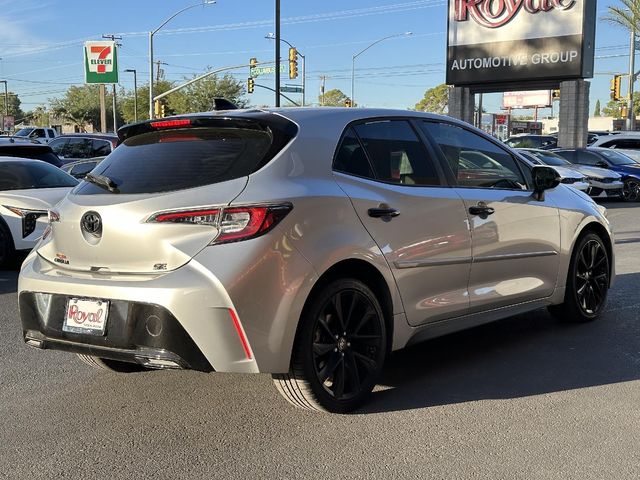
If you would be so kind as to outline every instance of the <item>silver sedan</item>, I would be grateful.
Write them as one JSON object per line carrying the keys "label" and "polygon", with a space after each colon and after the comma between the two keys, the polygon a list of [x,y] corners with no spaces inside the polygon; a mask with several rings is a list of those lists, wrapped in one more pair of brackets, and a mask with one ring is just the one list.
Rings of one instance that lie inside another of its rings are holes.
{"label": "silver sedan", "polygon": [[120,128],[121,145],[103,161],[50,213],[48,230],[23,265],[19,279],[20,314],[25,342],[32,347],[75,352],[91,366],[118,371],[171,368],[221,372],[270,373],[283,396],[293,405],[307,409],[346,413],[362,404],[373,389],[390,352],[421,341],[546,306],[563,321],[584,322],[599,317],[615,274],[612,234],[604,210],[582,193],[561,184],[557,171],[545,166],[530,167],[511,149],[474,128],[450,118],[416,112],[346,108],[286,109],[202,113],[142,122]]}

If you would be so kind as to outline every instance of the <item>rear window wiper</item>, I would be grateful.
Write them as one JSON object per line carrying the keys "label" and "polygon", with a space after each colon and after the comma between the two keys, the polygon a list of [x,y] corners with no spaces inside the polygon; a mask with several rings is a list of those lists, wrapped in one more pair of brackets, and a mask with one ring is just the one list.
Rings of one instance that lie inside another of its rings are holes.
{"label": "rear window wiper", "polygon": [[108,177],[104,175],[97,175],[89,173],[82,179],[98,186],[107,190],[112,193],[120,193],[117,185],[113,180]]}

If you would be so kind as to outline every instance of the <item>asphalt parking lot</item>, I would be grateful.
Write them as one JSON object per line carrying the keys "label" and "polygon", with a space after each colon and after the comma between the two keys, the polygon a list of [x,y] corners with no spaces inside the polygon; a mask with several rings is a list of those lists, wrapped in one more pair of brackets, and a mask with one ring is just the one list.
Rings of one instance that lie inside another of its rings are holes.
{"label": "asphalt parking lot", "polygon": [[14,479],[155,478],[357,478],[630,479],[640,475],[640,206],[611,201],[606,203],[616,235],[617,279],[605,314],[598,321],[584,325],[558,324],[543,310],[434,340],[393,355],[368,407],[347,416],[314,414],[293,409],[275,392],[270,377],[171,371],[116,375],[90,369],[70,354],[30,349],[22,343],[15,290],[17,271],[0,271],[0,478]]}

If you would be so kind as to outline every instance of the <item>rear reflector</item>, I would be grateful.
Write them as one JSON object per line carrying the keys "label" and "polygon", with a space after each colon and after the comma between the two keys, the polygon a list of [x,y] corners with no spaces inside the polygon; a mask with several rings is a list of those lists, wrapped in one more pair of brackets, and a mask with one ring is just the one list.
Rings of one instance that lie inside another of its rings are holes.
{"label": "rear reflector", "polygon": [[187,126],[191,125],[191,119],[176,119],[174,120],[168,120],[151,122],[151,127],[157,129],[163,129],[179,127]]}
{"label": "rear reflector", "polygon": [[283,204],[281,205],[251,206],[203,209],[161,213],[156,214],[150,218],[148,222],[161,223],[180,223],[215,226],[218,230],[218,235],[211,244],[227,243],[255,238],[265,234],[274,228],[292,209],[292,204]]}
{"label": "rear reflector", "polygon": [[234,309],[230,308],[228,310],[239,338],[245,354],[246,358],[249,360],[253,358],[251,349],[242,326]]}

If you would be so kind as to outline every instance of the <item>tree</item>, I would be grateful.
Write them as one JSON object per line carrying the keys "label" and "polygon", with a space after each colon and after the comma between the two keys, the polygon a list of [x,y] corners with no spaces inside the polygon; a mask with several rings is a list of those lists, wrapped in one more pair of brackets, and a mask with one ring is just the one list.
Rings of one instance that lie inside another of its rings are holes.
{"label": "tree", "polygon": [[[133,90],[126,91],[122,90],[120,97],[119,103],[125,123],[131,123],[135,121],[135,116],[134,107],[135,103]],[[138,87],[137,93],[138,101],[138,120],[140,121],[149,119],[149,88],[148,83]],[[154,83],[154,95],[156,96],[167,91],[175,86],[172,82],[165,80],[159,80]],[[176,100],[182,93],[179,91],[165,97],[166,107],[169,111],[172,109]]]}
{"label": "tree", "polygon": [[449,91],[449,87],[445,84],[441,84],[437,86],[426,90],[423,99],[415,105],[415,110],[440,114],[444,113],[448,105]]}
{"label": "tree", "polygon": [[196,82],[175,93],[180,94],[170,101],[171,109],[177,114],[207,111],[211,111],[213,106],[214,98],[223,98],[235,104],[240,108],[244,108],[248,102],[243,98],[245,93],[245,87],[243,82],[236,80],[232,75],[226,74],[220,78],[216,75],[212,75]]}
{"label": "tree", "polygon": [[[622,118],[622,107],[627,105],[626,100],[622,100],[618,101],[610,100],[607,104],[602,110],[602,114],[605,116],[617,118]],[[633,109],[636,116],[640,115],[640,92],[634,92],[633,99],[634,100],[633,104],[634,108]]]}
{"label": "tree", "polygon": [[[7,105],[8,103],[8,115],[14,116],[16,119],[24,117],[24,113],[21,109],[21,102],[17,94],[9,91],[7,96],[8,98]],[[5,115],[5,99],[4,92],[0,90],[0,115]]]}
{"label": "tree", "polygon": [[[84,85],[82,86],[71,86],[62,98],[55,98],[50,100],[51,113],[68,121],[83,129],[88,125],[92,125],[94,130],[99,130],[100,126],[100,110],[99,85]],[[107,127],[112,127],[112,120],[113,116],[112,107],[112,95],[107,92],[106,97]],[[117,113],[118,124],[122,124],[122,117],[118,109]]]}
{"label": "tree", "polygon": [[598,98],[596,101],[594,112],[594,117],[598,117],[601,116],[601,106],[600,101]]}
{"label": "tree", "polygon": [[630,31],[633,30],[640,31],[640,0],[620,0],[621,6],[608,6],[608,14],[602,19],[605,21],[612,24],[620,26]]}
{"label": "tree", "polygon": [[348,100],[350,100],[341,90],[337,89],[333,89],[325,92],[324,95],[320,95],[318,98],[319,103],[324,106],[341,107],[345,107]]}

